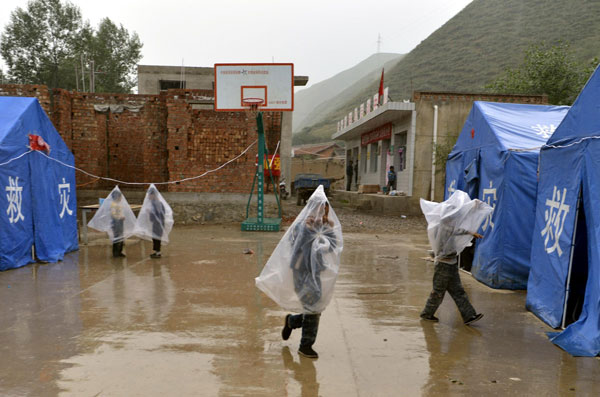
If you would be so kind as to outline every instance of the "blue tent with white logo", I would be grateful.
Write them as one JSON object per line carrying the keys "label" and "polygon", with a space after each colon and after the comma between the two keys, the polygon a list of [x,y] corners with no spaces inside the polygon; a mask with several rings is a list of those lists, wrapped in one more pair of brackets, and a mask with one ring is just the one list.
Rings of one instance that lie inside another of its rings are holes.
{"label": "blue tent with white logo", "polygon": [[[75,179],[75,170],[58,162],[74,166],[74,157],[49,119],[36,98],[28,98],[0,97],[0,191],[0,271],[23,266],[32,262],[32,247],[35,247],[35,255],[40,261],[55,262],[62,259],[65,253],[78,249]],[[29,134],[40,136],[50,147],[50,152],[32,151],[29,147]]]}
{"label": "blue tent with white logo", "polygon": [[457,189],[467,192],[471,198],[478,198],[495,208],[493,214],[485,220],[479,232],[485,236],[476,243],[471,271],[475,278],[493,288],[526,289],[529,270],[529,259],[531,247],[531,233],[533,229],[537,180],[537,160],[540,147],[544,144],[568,111],[568,107],[475,101],[454,148],[447,159],[445,198],[449,197],[452,192]]}
{"label": "blue tent with white logo", "polygon": [[527,308],[552,327],[567,327],[564,331],[551,337],[553,342],[574,356],[597,356],[600,352],[600,208],[598,204],[600,193],[600,69],[596,69],[563,121],[540,152],[540,176],[537,198],[535,225],[532,237],[531,260],[531,270],[528,283]]}

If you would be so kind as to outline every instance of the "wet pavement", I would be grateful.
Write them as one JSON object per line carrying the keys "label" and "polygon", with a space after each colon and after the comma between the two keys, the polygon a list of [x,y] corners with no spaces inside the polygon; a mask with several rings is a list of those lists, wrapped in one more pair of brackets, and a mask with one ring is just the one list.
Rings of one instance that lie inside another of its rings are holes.
{"label": "wet pavement", "polygon": [[[437,313],[441,323],[421,323],[418,316],[431,288],[433,264],[423,259],[428,245],[423,227],[401,234],[346,233],[340,274],[332,302],[322,316],[315,349],[321,354],[317,361],[297,356],[300,331],[296,329],[288,341],[281,341],[280,333],[285,313],[254,287],[254,281],[283,233],[243,233],[237,226],[175,227],[161,259],[149,259],[151,243],[131,240],[126,244],[127,259],[112,259],[110,246],[103,240],[96,240],[56,264],[38,264],[0,273],[0,396],[385,396],[490,395],[600,395],[600,362],[595,358],[573,358],[549,342],[544,332],[552,330],[524,309],[525,292],[491,290],[464,273],[460,275],[475,308],[486,316],[473,327],[464,327],[452,300],[447,296]],[[243,254],[249,247],[255,254]]]}

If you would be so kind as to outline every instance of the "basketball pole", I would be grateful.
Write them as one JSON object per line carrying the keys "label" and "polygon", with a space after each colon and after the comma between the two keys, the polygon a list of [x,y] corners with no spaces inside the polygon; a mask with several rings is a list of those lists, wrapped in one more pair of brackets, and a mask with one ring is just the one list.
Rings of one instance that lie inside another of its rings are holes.
{"label": "basketball pole", "polygon": [[258,177],[257,202],[258,200],[257,217],[257,221],[259,224],[263,224],[264,218],[264,154],[265,140],[263,122],[262,112],[259,111],[256,116],[258,139],[258,168],[257,170],[258,174],[257,179]]}
{"label": "basketball pole", "polygon": [[[256,115],[258,142],[257,161],[256,172],[246,209],[246,219],[241,226],[242,231],[279,231],[281,224],[281,206],[274,183],[274,192],[279,210],[279,218],[265,218],[264,213],[264,189],[265,179],[264,181],[266,144],[264,131],[263,114],[259,110]],[[257,189],[257,218],[249,217],[249,210],[254,189],[254,181],[256,181]],[[270,168],[268,167],[272,182],[273,181]]]}

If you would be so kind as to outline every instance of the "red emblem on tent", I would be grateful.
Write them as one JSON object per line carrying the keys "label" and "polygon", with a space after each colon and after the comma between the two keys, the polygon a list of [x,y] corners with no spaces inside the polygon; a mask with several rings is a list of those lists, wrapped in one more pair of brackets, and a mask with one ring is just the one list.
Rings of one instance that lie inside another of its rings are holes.
{"label": "red emblem on tent", "polygon": [[50,145],[46,143],[42,137],[38,135],[30,134],[29,135],[29,147],[33,150],[50,152]]}
{"label": "red emblem on tent", "polygon": [[475,130],[473,128],[471,131],[471,138],[473,139],[475,134]]}

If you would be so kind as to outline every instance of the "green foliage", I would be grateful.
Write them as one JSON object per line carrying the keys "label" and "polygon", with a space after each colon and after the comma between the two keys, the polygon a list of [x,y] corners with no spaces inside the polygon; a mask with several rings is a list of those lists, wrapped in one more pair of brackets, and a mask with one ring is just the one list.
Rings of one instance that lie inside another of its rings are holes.
{"label": "green foliage", "polygon": [[76,89],[78,85],[82,88],[82,65],[86,88],[89,88],[90,67],[94,64],[96,92],[129,92],[135,84],[135,67],[141,56],[141,43],[136,33],[131,34],[122,26],[118,27],[107,18],[103,19],[96,31],[88,23],[83,21],[79,8],[68,1],[64,3],[60,0],[30,0],[26,9],[18,7],[11,13],[10,21],[0,37],[0,53],[8,67],[8,77],[17,83],[44,84],[52,88]]}
{"label": "green foliage", "polygon": [[136,64],[141,58],[141,52],[142,44],[138,36],[135,32],[130,36],[128,32],[122,25],[117,26],[108,18],[104,18],[100,23],[98,29],[93,36],[88,37],[88,45],[86,49],[88,58],[94,60],[96,75],[96,92],[130,92],[132,88],[136,86]]}
{"label": "green foliage", "polygon": [[533,44],[526,51],[522,62],[517,68],[507,68],[504,73],[485,87],[490,91],[498,93],[527,94],[547,94],[549,103],[557,105],[571,105],[583,87],[590,74],[589,68],[578,61],[566,43],[560,43],[556,45],[549,45],[543,43]]}
{"label": "green foliage", "polygon": [[0,52],[8,67],[8,73],[11,78],[21,83],[46,84],[52,87],[58,87],[69,86],[68,81],[74,82],[74,78],[64,72],[72,66],[73,54],[77,52],[78,42],[83,26],[79,8],[69,3],[63,4],[58,0],[33,0],[28,3],[26,11],[19,7],[11,13],[10,20],[0,38]]}
{"label": "green foliage", "polygon": [[448,156],[452,150],[458,138],[458,134],[449,134],[439,140],[437,144],[434,144],[435,156],[435,162],[436,168],[439,172],[443,172],[445,169]]}

